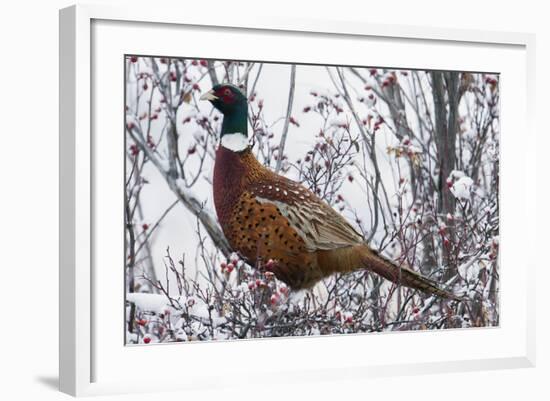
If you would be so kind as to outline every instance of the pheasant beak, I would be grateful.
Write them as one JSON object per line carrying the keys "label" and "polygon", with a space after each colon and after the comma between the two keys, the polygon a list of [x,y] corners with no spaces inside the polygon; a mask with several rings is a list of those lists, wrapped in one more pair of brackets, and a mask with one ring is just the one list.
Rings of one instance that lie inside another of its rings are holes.
{"label": "pheasant beak", "polygon": [[213,101],[218,99],[217,95],[216,97],[213,90],[211,90],[203,94],[200,98],[200,100],[204,100]]}

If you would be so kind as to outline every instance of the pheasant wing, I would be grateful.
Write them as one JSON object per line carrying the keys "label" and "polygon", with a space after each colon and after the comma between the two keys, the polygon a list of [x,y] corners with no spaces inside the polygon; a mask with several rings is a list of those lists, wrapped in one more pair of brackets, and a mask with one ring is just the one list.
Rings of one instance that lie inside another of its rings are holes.
{"label": "pheasant wing", "polygon": [[338,213],[312,192],[295,182],[280,176],[273,175],[270,179],[257,182],[251,184],[250,192],[259,202],[272,204],[276,206],[281,215],[285,217],[290,225],[300,236],[304,241],[307,250],[311,252],[319,250],[329,250],[361,244],[364,242],[362,236]]}

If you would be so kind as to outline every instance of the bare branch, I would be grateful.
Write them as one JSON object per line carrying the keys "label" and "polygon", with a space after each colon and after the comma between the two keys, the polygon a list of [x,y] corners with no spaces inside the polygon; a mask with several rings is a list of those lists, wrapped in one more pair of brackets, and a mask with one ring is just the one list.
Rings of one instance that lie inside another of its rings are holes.
{"label": "bare branch", "polygon": [[291,117],[295,88],[296,69],[296,65],[291,65],[290,83],[288,100],[287,107],[287,111],[285,120],[278,151],[278,157],[276,166],[275,171],[279,172],[281,169],[284,153],[285,144],[286,144],[288,130]]}

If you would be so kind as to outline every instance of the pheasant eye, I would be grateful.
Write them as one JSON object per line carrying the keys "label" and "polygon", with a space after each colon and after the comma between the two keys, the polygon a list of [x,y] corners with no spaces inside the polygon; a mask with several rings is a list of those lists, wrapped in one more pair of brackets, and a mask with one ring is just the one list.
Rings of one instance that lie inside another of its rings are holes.
{"label": "pheasant eye", "polygon": [[224,95],[229,96],[231,95],[231,93],[230,89],[226,88],[224,91]]}

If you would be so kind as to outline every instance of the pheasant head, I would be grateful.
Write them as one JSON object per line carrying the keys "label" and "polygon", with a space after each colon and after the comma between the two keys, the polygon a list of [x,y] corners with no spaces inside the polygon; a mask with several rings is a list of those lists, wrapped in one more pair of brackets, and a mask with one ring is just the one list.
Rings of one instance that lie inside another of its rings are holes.
{"label": "pheasant head", "polygon": [[220,85],[215,85],[212,89],[201,96],[200,100],[207,100],[219,111],[223,114],[223,121],[220,136],[222,146],[234,151],[241,151],[247,148],[248,144],[248,128],[247,124],[248,108],[247,98],[238,87],[230,84],[222,84]]}

